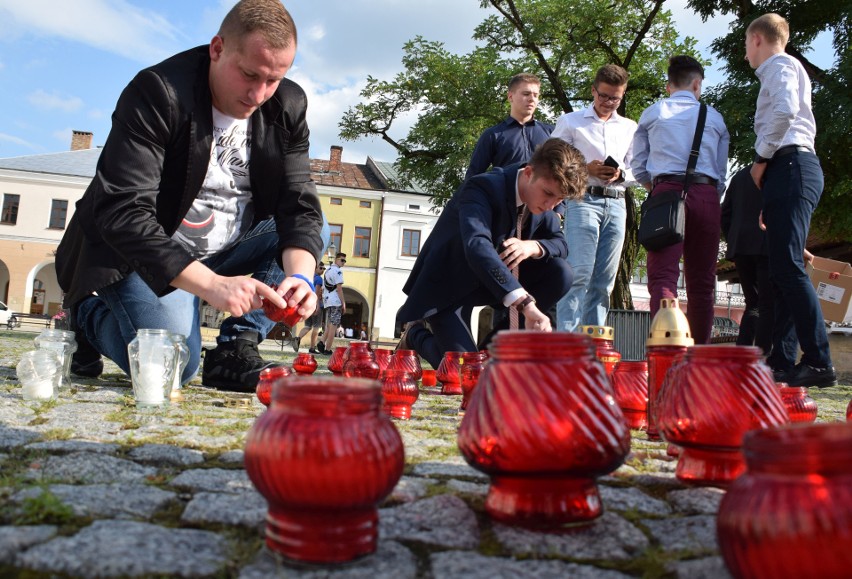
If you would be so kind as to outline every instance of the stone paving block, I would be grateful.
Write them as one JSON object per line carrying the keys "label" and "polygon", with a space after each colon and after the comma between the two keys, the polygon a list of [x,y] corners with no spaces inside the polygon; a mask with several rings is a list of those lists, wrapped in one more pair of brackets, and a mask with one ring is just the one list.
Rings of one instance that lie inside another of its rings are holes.
{"label": "stone paving block", "polygon": [[242,465],[244,464],[244,454],[245,454],[243,450],[232,450],[221,453],[218,457],[220,461],[227,464]]}
{"label": "stone paving block", "polygon": [[465,579],[552,579],[558,577],[576,579],[626,579],[630,576],[614,571],[601,569],[593,566],[576,564],[559,561],[529,560],[520,561],[509,558],[487,557],[471,551],[450,551],[446,552],[433,553],[430,558],[433,579],[455,579],[461,577]]}
{"label": "stone paving block", "polygon": [[[684,484],[676,478],[674,474],[666,473],[655,473],[653,474],[639,474],[629,477],[629,482],[636,485],[647,487],[669,489],[680,489],[685,488]],[[620,482],[624,482],[623,477]]]}
{"label": "stone paving block", "polygon": [[473,512],[461,498],[445,494],[396,507],[379,509],[380,527],[380,536],[387,539],[419,541],[428,544],[450,548],[472,549],[478,546],[480,537],[477,520]]}
{"label": "stone paving block", "polygon": [[155,468],[142,466],[128,460],[101,454],[86,452],[75,452],[68,455],[52,456],[40,461],[35,461],[30,465],[30,469],[26,474],[27,478],[52,482],[60,482],[72,484],[103,484],[116,482],[123,483],[143,482],[149,477],[155,476],[158,472]]}
{"label": "stone paving block", "polygon": [[543,533],[499,524],[494,524],[493,529],[499,542],[514,555],[535,555],[569,557],[575,559],[626,560],[638,555],[648,547],[650,543],[647,537],[637,528],[625,519],[613,513],[605,513],[592,524],[571,529],[562,534]]}
{"label": "stone paving block", "polygon": [[412,473],[418,476],[433,477],[468,478],[480,481],[489,481],[488,476],[474,469],[465,463],[462,459],[445,461],[425,462],[415,465]]}
{"label": "stone paving block", "polygon": [[640,513],[644,513],[658,515],[667,515],[671,513],[672,509],[666,502],[652,497],[646,494],[639,489],[631,487],[619,488],[600,485],[599,490],[603,504],[606,509],[611,509],[619,511],[635,511]]}
{"label": "stone paving block", "polygon": [[228,542],[214,532],[190,529],[169,529],[148,523],[106,520],[97,521],[70,537],[61,537],[31,548],[16,558],[16,565],[45,573],[60,573],[82,577],[130,577],[152,575],[187,577],[206,577],[220,571],[228,561]]}
{"label": "stone paving block", "polygon": [[255,491],[245,491],[236,494],[224,493],[201,492],[194,495],[182,514],[181,521],[192,524],[218,524],[249,527],[250,528],[263,528],[267,511],[267,503],[263,496]]}
{"label": "stone paving block", "polygon": [[678,579],[731,579],[732,577],[725,566],[722,558],[717,556],[685,561],[672,562],[666,566],[666,570],[671,573]]}
{"label": "stone paving block", "polygon": [[237,493],[255,489],[254,488],[244,469],[227,469],[213,468],[211,469],[194,469],[185,471],[176,477],[170,482],[171,486],[188,489],[194,492],[203,491]]}
{"label": "stone paving block", "polygon": [[86,452],[112,455],[118,452],[119,448],[118,444],[97,442],[85,440],[57,440],[53,441],[37,442],[26,446],[26,450],[36,450],[45,451],[56,454],[68,454],[78,452]]}
{"label": "stone paving block", "polygon": [[431,480],[415,477],[403,476],[393,490],[387,500],[398,502],[409,502],[423,498],[428,491],[429,487],[433,486],[437,483]]}
{"label": "stone paving block", "polygon": [[50,525],[39,525],[37,526],[4,526],[0,527],[0,564],[9,565],[13,563],[16,556],[32,546],[48,541],[56,535],[57,531],[57,527]]}
{"label": "stone paving block", "polygon": [[715,516],[707,515],[698,515],[658,520],[642,520],[642,524],[646,526],[665,551],[684,551],[692,553],[712,552],[718,550],[716,538],[716,529]]}
{"label": "stone paving block", "polygon": [[44,417],[49,421],[41,425],[39,429],[68,428],[72,430],[79,436],[85,435],[88,439],[105,440],[113,440],[116,434],[121,431],[121,424],[107,420],[106,417],[120,408],[118,404],[110,404],[79,402],[60,404],[44,413]]}
{"label": "stone paving block", "polygon": [[701,488],[694,488],[672,491],[667,494],[667,499],[673,506],[676,511],[685,514],[708,514],[715,515],[718,511],[721,501],[725,494],[724,490],[711,487],[703,487]]}
{"label": "stone paving block", "polygon": [[83,402],[114,404],[122,402],[124,396],[132,396],[132,391],[129,384],[127,388],[105,387],[99,387],[95,390],[91,391],[78,391],[74,399]]}
{"label": "stone paving block", "polygon": [[205,458],[201,451],[164,444],[146,444],[132,449],[128,455],[131,459],[150,464],[177,466],[188,466],[203,463]]}
{"label": "stone paving block", "polygon": [[489,490],[489,484],[476,483],[452,479],[447,482],[448,488],[459,493],[477,496],[485,497]]}
{"label": "stone paving block", "polygon": [[4,426],[0,426],[0,450],[8,451],[18,447],[23,446],[35,439],[39,438],[40,434],[34,431],[17,428],[11,428]]}
{"label": "stone paving block", "polygon": [[[136,484],[101,484],[97,485],[49,485],[48,490],[62,502],[73,509],[75,515],[82,517],[128,519],[149,518],[171,501],[177,499],[177,494],[151,486]],[[14,502],[20,504],[27,498],[38,498],[44,491],[40,488],[30,488],[21,491],[10,498]]]}
{"label": "stone paving block", "polygon": [[411,579],[418,577],[416,557],[406,548],[395,541],[380,540],[375,553],[354,562],[334,567],[325,567],[316,569],[302,568],[280,563],[274,555],[266,548],[262,549],[252,563],[241,570],[238,579],[266,579],[270,578],[295,579]]}

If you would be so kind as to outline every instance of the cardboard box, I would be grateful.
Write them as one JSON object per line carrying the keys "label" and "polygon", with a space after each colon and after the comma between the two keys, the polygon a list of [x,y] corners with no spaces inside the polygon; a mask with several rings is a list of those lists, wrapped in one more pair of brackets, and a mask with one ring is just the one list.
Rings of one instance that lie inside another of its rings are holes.
{"label": "cardboard box", "polygon": [[[806,269],[816,291],[825,320],[841,323],[852,323],[852,265],[846,263],[824,258],[814,257],[813,264],[806,264]],[[835,279],[831,279],[831,273],[840,273]]]}

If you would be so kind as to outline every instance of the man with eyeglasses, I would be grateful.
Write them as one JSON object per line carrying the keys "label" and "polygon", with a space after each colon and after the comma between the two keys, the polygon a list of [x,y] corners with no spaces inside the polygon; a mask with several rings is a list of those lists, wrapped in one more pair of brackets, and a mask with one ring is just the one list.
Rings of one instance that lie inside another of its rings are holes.
{"label": "man with eyeglasses", "polygon": [[341,269],[347,261],[345,253],[338,252],[335,257],[334,263],[329,266],[324,276],[323,301],[327,319],[324,340],[317,343],[317,353],[329,355],[333,350],[333,343],[337,329],[340,325],[342,316],[345,312],[346,306],[343,291],[343,275]]}
{"label": "man with eyeglasses", "polygon": [[585,109],[564,114],[558,120],[552,136],[560,138],[575,146],[585,156],[589,178],[584,195],[577,200],[567,201],[563,230],[569,251],[567,259],[574,273],[574,280],[569,292],[557,303],[557,330],[573,331],[580,325],[605,325],[625,236],[626,222],[625,189],[635,184],[630,169],[632,139],[637,126],[635,122],[619,115],[617,111],[627,88],[628,72],[620,66],[608,64],[597,71],[592,87],[592,104]]}

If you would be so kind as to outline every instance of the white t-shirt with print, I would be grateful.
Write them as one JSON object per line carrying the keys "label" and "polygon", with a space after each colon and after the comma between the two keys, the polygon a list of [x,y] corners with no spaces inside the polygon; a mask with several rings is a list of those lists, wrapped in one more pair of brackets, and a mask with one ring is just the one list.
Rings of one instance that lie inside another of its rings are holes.
{"label": "white t-shirt with print", "polygon": [[251,136],[250,119],[235,119],[224,114],[213,107],[213,140],[209,165],[202,187],[188,212],[172,238],[182,244],[197,259],[203,259],[233,246],[250,229],[254,216],[249,171]]}
{"label": "white t-shirt with print", "polygon": [[[335,264],[331,264],[326,270],[324,278],[323,301],[324,307],[337,306],[343,306],[336,289],[336,285],[343,284],[343,275],[341,269]],[[335,286],[335,289],[328,289],[332,286]]]}

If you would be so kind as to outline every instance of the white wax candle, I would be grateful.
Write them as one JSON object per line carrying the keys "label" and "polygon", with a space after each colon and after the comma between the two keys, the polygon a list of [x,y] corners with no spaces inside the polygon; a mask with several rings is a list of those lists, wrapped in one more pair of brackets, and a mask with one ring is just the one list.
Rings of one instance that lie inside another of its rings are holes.
{"label": "white wax candle", "polygon": [[151,405],[158,405],[163,403],[165,399],[165,384],[163,367],[155,363],[146,363],[140,365],[139,371],[136,379],[134,391],[137,403]]}
{"label": "white wax candle", "polygon": [[52,379],[34,380],[22,383],[22,395],[25,400],[39,400],[50,399],[54,394],[54,383]]}

